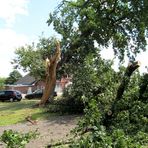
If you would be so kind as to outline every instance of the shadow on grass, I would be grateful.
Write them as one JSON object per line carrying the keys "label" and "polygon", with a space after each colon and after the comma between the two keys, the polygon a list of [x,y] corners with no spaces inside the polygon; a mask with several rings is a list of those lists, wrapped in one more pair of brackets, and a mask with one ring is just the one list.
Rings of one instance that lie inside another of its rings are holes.
{"label": "shadow on grass", "polygon": [[33,113],[32,115],[32,119],[34,120],[43,119],[47,120],[44,122],[49,123],[51,124],[49,125],[59,124],[59,125],[63,124],[67,124],[66,125],[74,122],[74,119],[76,119],[76,121],[84,115],[82,114],[67,114],[53,113],[45,112],[41,112],[39,113]]}
{"label": "shadow on grass", "polygon": [[32,106],[36,104],[38,101],[36,100],[23,100],[19,102],[0,102],[0,112],[3,111],[15,111],[23,109],[32,108]]}

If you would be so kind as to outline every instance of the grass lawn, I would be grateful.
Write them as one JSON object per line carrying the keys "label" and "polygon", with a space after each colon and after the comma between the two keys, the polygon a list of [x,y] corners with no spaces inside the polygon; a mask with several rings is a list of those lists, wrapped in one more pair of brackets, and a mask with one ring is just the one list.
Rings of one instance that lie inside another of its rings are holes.
{"label": "grass lawn", "polygon": [[42,108],[33,108],[31,107],[39,101],[37,100],[23,100],[19,102],[0,102],[0,126],[2,126],[14,124],[21,122],[27,121],[25,119],[25,118],[30,115],[33,119],[43,119],[49,116],[49,113],[46,112],[46,109]]}

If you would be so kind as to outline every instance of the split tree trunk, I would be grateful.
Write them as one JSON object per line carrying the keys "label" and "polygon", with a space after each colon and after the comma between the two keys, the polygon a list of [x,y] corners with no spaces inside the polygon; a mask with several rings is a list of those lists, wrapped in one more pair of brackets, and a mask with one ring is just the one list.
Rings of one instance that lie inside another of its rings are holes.
{"label": "split tree trunk", "polygon": [[145,102],[146,102],[147,98],[145,96],[144,98],[144,93],[146,93],[148,86],[148,74],[144,74],[143,79],[141,81],[139,93],[139,100],[141,100]]}
{"label": "split tree trunk", "polygon": [[53,91],[56,84],[56,70],[58,62],[59,61],[61,52],[60,48],[60,44],[58,41],[56,44],[56,51],[54,55],[50,58],[48,59],[47,57],[46,62],[46,74],[45,89],[43,95],[40,102],[39,101],[39,106],[44,106],[46,102],[47,102],[51,95]]}
{"label": "split tree trunk", "polygon": [[117,101],[121,99],[123,95],[124,91],[127,87],[129,83],[130,79],[131,76],[136,69],[140,66],[140,62],[136,61],[138,62],[131,63],[129,64],[126,70],[120,85],[117,92],[116,99],[115,100]]}

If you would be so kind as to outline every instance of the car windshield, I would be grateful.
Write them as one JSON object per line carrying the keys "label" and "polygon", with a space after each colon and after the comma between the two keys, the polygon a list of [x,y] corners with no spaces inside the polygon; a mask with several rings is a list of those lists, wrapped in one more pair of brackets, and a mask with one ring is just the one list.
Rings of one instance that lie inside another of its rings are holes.
{"label": "car windshield", "polygon": [[14,93],[11,91],[6,91],[5,94],[8,95],[12,95]]}
{"label": "car windshield", "polygon": [[0,91],[0,95],[4,95],[6,93],[4,91]]}
{"label": "car windshield", "polygon": [[44,91],[42,90],[36,90],[32,93],[42,93]]}

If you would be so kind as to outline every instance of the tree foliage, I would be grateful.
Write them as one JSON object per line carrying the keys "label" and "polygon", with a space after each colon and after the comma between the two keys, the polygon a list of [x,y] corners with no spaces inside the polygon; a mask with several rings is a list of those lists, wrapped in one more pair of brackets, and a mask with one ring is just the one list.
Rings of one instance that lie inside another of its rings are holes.
{"label": "tree foliage", "polygon": [[[77,102],[82,104],[82,101],[85,107],[84,111],[85,115],[80,121],[77,127],[74,131],[74,133],[77,138],[73,139],[69,147],[76,147],[80,148],[85,147],[108,147],[123,148],[127,147],[131,148],[134,147],[139,148],[143,146],[147,146],[148,136],[148,116],[147,111],[148,107],[147,105],[148,91],[148,87],[147,74],[140,75],[139,71],[137,69],[131,76],[131,78],[127,80],[128,84],[125,86],[124,91],[120,99],[116,100],[118,90],[120,87],[123,79],[125,79],[125,74],[128,69],[124,67],[120,67],[119,72],[114,71],[111,67],[114,62],[103,60],[98,54],[97,57],[93,54],[89,54],[84,60],[84,63],[81,65],[77,65],[77,67],[73,73],[73,83],[66,92],[65,97],[68,97],[73,103]],[[114,115],[110,117],[111,113],[111,109],[114,104]]]}
{"label": "tree foliage", "polygon": [[4,89],[5,82],[6,78],[0,77],[0,90],[3,89]]}
{"label": "tree foliage", "polygon": [[[79,138],[73,141],[70,147],[113,147],[117,148],[132,147],[137,147],[137,148],[147,145],[148,135],[148,128],[147,99],[147,92],[148,87],[147,78],[147,73],[141,76],[137,70],[132,76],[128,85],[125,89],[122,98],[116,102],[117,93],[122,79],[124,78],[125,68],[121,67],[119,72],[115,72],[111,67],[112,63],[111,61],[105,61],[98,57],[98,58],[94,60],[91,55],[85,59],[85,66],[78,69],[74,76],[73,84],[69,91],[70,95],[69,96],[79,99],[85,104],[85,110],[84,108],[85,115],[83,119],[79,122],[79,126],[75,129],[75,133]],[[114,117],[108,115],[106,119],[106,114],[111,114],[110,110],[115,102]],[[107,124],[107,120],[109,121]]]}
{"label": "tree foliage", "polygon": [[29,133],[20,133],[16,131],[14,131],[11,129],[7,130],[4,130],[3,134],[0,136],[0,141],[4,143],[5,143],[7,148],[25,148],[25,145],[32,139],[36,139],[39,134],[37,130],[28,132]]}
{"label": "tree foliage", "polygon": [[16,57],[13,61],[12,63],[15,65],[15,68],[23,68],[23,70],[28,72],[36,78],[39,79],[45,79],[46,75],[45,76],[46,71],[45,66],[45,60],[47,57],[51,57],[53,55],[55,48],[55,38],[52,37],[50,38],[41,37],[37,43],[32,43],[31,45],[27,45],[19,48],[15,50]]}
{"label": "tree foliage", "polygon": [[[73,73],[73,84],[69,91],[69,97],[76,98],[74,99],[82,100],[85,105],[85,115],[84,119],[80,121],[78,128],[76,130],[76,134],[78,138],[70,147],[140,147],[147,144],[148,136],[148,132],[147,128],[148,124],[147,113],[147,97],[143,97],[147,94],[147,82],[144,78],[147,76],[141,76],[136,71],[133,75],[128,73],[129,68],[120,68],[120,72],[116,72],[111,68],[112,64],[111,62],[102,60],[99,56],[99,51],[112,45],[115,55],[122,61],[126,54],[130,59],[134,63],[137,54],[142,51],[146,51],[146,39],[148,36],[148,1],[144,0],[135,1],[131,0],[129,1],[119,0],[97,0],[83,0],[69,1],[63,0],[57,9],[53,13],[49,15],[48,24],[49,26],[52,22],[55,30],[62,36],[63,46],[63,57],[64,65],[72,69]],[[119,97],[118,93],[120,88],[123,88]],[[143,84],[139,84],[140,81]]]}
{"label": "tree foliage", "polygon": [[9,77],[5,80],[5,84],[13,84],[14,83],[22,77],[22,75],[18,72],[20,71],[14,70],[9,74]]}
{"label": "tree foliage", "polygon": [[99,46],[107,47],[112,44],[114,51],[115,55],[117,55],[122,61],[125,54],[132,58],[138,53],[143,50],[145,50],[146,42],[146,38],[148,35],[148,15],[147,17],[148,11],[148,2],[145,0],[134,1],[132,0],[127,1],[123,0],[108,0],[110,1],[102,0],[80,0],[72,1],[74,0],[69,1],[63,0],[57,9],[53,13],[49,15],[48,24],[49,25],[53,23],[55,31],[62,35],[65,45],[65,50],[70,52],[66,54],[72,53],[72,57],[78,58],[79,55],[83,55],[93,51],[94,43],[95,41]]}

